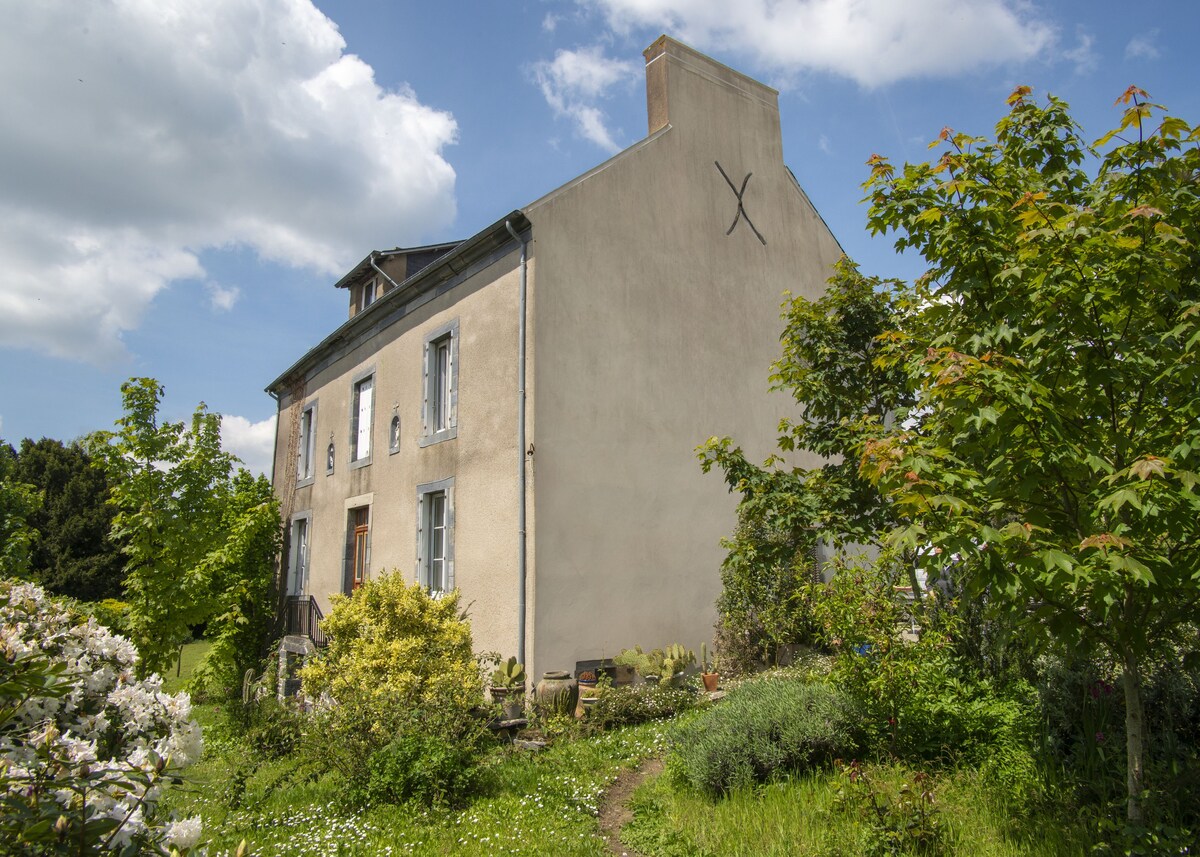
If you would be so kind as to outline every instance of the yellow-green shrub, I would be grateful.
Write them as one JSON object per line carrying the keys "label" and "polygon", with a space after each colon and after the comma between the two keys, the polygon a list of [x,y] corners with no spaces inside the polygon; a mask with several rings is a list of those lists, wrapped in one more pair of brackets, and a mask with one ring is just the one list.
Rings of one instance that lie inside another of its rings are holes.
{"label": "yellow-green shrub", "polygon": [[[441,742],[455,748],[456,765],[467,765],[481,744],[485,728],[470,712],[483,701],[480,670],[474,655],[469,623],[460,614],[457,591],[434,599],[419,585],[406,585],[403,574],[394,572],[366,582],[351,596],[334,596],[331,612],[322,625],[330,643],[323,655],[303,667],[300,673],[304,695],[320,703],[314,734],[319,737],[319,752],[348,778],[348,796],[378,800],[385,794],[402,798],[414,796],[406,783],[380,784],[381,771],[396,767],[382,764],[397,742],[420,749],[426,745],[403,737],[415,733],[435,733]],[[450,799],[469,778],[451,770],[442,785],[427,792],[438,799]]]}

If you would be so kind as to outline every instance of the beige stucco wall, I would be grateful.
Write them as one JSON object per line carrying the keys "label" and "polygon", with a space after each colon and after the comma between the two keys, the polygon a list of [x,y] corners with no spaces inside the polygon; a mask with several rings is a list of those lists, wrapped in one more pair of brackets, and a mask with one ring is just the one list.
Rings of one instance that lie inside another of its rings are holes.
{"label": "beige stucco wall", "polygon": [[[464,607],[470,606],[476,649],[513,653],[516,648],[517,463],[516,444],[517,380],[517,255],[515,251],[404,317],[308,379],[304,404],[317,399],[316,474],[313,485],[295,489],[295,463],[285,461],[291,400],[283,398],[275,472],[279,496],[293,490],[293,515],[311,511],[309,591],[328,613],[330,594],[342,591],[348,507],[370,502],[370,568],[373,576],[395,567],[410,580],[416,580],[417,485],[454,477],[454,574]],[[423,351],[426,334],[453,320],[459,324],[457,437],[422,447]],[[349,459],[351,389],[353,380],[372,365],[376,370],[370,465],[352,468]],[[388,433],[393,413],[401,416],[401,441],[398,453],[389,454]],[[325,451],[332,435],[337,456],[334,474],[326,476]],[[379,301],[369,312],[384,315],[388,305]]]}
{"label": "beige stucco wall", "polygon": [[[783,291],[816,297],[841,249],[784,168],[775,92],[667,39],[649,69],[651,129],[668,122],[647,140],[526,209],[534,234],[536,390],[536,611],[532,669],[573,668],[577,660],[613,655],[631,645],[656,646],[678,641],[694,648],[711,637],[719,588],[720,538],[732,531],[736,503],[718,474],[703,475],[693,449],[711,435],[730,435],[758,461],[774,449],[778,418],[792,411],[789,398],[767,392],[770,362],[778,356],[779,310]],[[763,247],[744,220],[727,236],[738,202],[713,162],[718,160],[737,186],[752,172],[744,197],[746,212],[767,241]]]}

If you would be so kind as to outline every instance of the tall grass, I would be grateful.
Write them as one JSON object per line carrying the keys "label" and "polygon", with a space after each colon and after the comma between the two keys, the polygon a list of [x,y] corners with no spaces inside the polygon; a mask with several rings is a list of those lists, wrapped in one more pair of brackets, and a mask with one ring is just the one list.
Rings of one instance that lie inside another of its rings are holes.
{"label": "tall grass", "polygon": [[[643,785],[633,797],[634,820],[622,833],[622,841],[642,853],[672,857],[720,855],[734,857],[862,857],[873,852],[871,818],[840,797],[846,792],[846,777],[838,771],[814,771],[758,787],[740,788],[715,801],[682,786],[668,774]],[[1089,852],[1089,839],[1082,823],[1015,807],[988,789],[975,772],[966,770],[933,777],[934,808],[945,827],[941,847],[936,853],[968,857],[1081,857]],[[904,783],[911,782],[913,772],[901,765],[876,765],[867,769],[883,801],[894,801]]]}

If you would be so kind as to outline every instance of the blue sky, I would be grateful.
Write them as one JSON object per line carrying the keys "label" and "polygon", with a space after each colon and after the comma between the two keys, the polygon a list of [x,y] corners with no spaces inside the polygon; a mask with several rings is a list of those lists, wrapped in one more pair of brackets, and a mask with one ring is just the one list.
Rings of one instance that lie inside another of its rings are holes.
{"label": "blue sky", "polygon": [[112,425],[119,414],[119,385],[131,375],[150,375],[167,386],[163,417],[183,420],[200,400],[224,415],[226,444],[256,469],[268,468],[275,405],[262,388],[346,317],[346,295],[331,285],[370,250],[465,238],[645,136],[643,49],[665,32],[779,89],[785,159],[847,252],[872,274],[910,277],[920,272],[919,260],[896,257],[887,240],[867,236],[860,187],[872,152],[900,161],[928,159],[927,145],[945,125],[974,134],[990,134],[1014,85],[1063,96],[1093,140],[1118,121],[1114,98],[1134,83],[1188,121],[1200,121],[1197,0],[1054,2],[1003,0],[518,0],[504,3],[271,0],[38,0],[0,0],[0,220],[0,438],[73,437]]}

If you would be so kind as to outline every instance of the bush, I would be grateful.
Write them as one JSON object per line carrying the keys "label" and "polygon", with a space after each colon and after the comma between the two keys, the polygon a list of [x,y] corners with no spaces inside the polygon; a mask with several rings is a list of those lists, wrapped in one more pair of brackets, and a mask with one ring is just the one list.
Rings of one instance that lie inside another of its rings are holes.
{"label": "bush", "polygon": [[157,674],[140,681],[133,677],[138,655],[132,644],[91,619],[81,619],[63,603],[47,597],[39,587],[0,580],[0,808],[0,843],[18,853],[79,853],[103,849],[131,853],[163,853],[169,845],[185,851],[199,840],[200,818],[175,822],[158,806],[164,783],[201,756],[201,730],[191,718],[188,694],[167,695]]}
{"label": "bush", "polygon": [[608,728],[641,723],[656,719],[666,718],[696,708],[700,701],[696,691],[689,687],[648,683],[604,688],[589,715],[589,722],[601,728]]}
{"label": "bush", "polygon": [[847,700],[826,684],[807,684],[792,680],[770,679],[748,683],[730,694],[726,701],[678,730],[672,741],[672,766],[693,788],[715,797],[738,787],[765,781],[782,772],[803,770],[856,751],[855,714]]}
{"label": "bush", "polygon": [[264,761],[284,758],[289,755],[300,745],[306,720],[305,715],[287,699],[279,700],[273,693],[246,703],[231,703],[230,708],[237,712],[236,721],[242,732],[242,738],[257,758]]}
{"label": "bush", "polygon": [[[356,803],[372,800],[452,800],[471,779],[465,771],[476,764],[487,728],[472,712],[483,702],[480,668],[473,654],[469,623],[459,613],[457,592],[435,599],[418,585],[406,585],[403,574],[395,573],[368,581],[351,596],[334,596],[332,609],[322,626],[330,641],[324,654],[301,669],[302,692],[319,707],[304,743],[309,752],[346,776],[346,798]],[[417,789],[400,769],[402,761],[434,779]],[[398,777],[394,785],[386,785],[389,777]]]}
{"label": "bush", "polygon": [[442,734],[437,723],[438,712],[415,712],[408,726],[400,729],[396,738],[372,754],[367,763],[365,775],[352,784],[354,802],[367,804],[416,802],[426,805],[453,803],[473,789],[479,778],[478,760],[483,734],[481,730],[472,730],[467,734]]}
{"label": "bush", "polygon": [[[1081,799],[1099,806],[1125,799],[1124,736],[1124,701],[1119,664],[1102,658],[1079,658],[1064,654],[1045,654],[1034,663],[1035,681],[1044,723],[1044,751],[1057,763],[1061,763]],[[1155,786],[1152,814],[1146,821],[1161,819],[1171,824],[1200,827],[1200,755],[1196,752],[1200,730],[1200,668],[1189,655],[1188,647],[1167,647],[1144,666],[1142,694],[1146,713],[1146,732],[1151,739],[1145,765]]]}
{"label": "bush", "polygon": [[775,664],[782,646],[811,643],[814,632],[807,587],[817,572],[814,556],[814,536],[810,530],[792,528],[781,523],[769,495],[743,500],[738,511],[738,524],[732,538],[721,540],[728,553],[721,567],[722,591],[718,599],[717,647],[722,656],[722,670],[728,674],[751,672],[758,666]]}
{"label": "bush", "polygon": [[116,633],[125,634],[128,629],[128,616],[130,608],[129,603],[112,598],[108,598],[98,602],[78,602],[77,606],[83,612],[95,618],[98,623]]}
{"label": "bush", "polygon": [[[1017,768],[1026,769],[1036,727],[1036,701],[1030,686],[1018,682],[1001,691],[992,682],[982,679],[956,655],[953,642],[958,633],[957,617],[951,605],[942,604],[936,590],[917,603],[907,604],[897,598],[896,587],[907,582],[907,573],[886,553],[872,564],[849,564],[839,569],[830,583],[814,585],[813,604],[824,642],[836,652],[829,682],[847,694],[861,711],[869,747],[879,753],[919,760],[983,762],[1004,745]],[[903,634],[914,620],[921,633],[914,639]]]}

